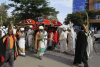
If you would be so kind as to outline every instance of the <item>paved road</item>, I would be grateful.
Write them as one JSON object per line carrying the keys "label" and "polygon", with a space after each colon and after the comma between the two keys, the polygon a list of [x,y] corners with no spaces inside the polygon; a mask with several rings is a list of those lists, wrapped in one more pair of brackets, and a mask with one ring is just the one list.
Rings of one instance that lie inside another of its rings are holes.
{"label": "paved road", "polygon": [[[72,65],[74,58],[75,57],[67,54],[61,53],[57,50],[53,50],[55,51],[48,51],[44,54],[43,59],[44,60],[39,60],[37,56],[37,54],[33,54],[32,52],[26,51],[26,55],[28,56],[24,57],[19,56],[17,60],[15,61],[14,66],[15,67],[77,67]],[[94,52],[90,52],[92,53],[90,54],[94,56],[92,58],[88,60],[89,64],[90,67],[100,67],[100,54],[96,55],[97,54],[93,51]],[[97,45],[98,49],[96,49],[98,53],[99,51],[100,53],[100,45],[98,42]],[[82,64],[78,67],[83,67],[83,64]],[[4,64],[6,65],[8,64]],[[3,66],[5,67],[7,66]]]}

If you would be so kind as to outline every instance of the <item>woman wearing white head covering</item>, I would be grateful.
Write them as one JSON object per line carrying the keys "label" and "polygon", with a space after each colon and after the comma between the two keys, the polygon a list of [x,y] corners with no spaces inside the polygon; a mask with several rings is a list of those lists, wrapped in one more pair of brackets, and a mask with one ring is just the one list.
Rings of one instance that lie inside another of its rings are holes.
{"label": "woman wearing white head covering", "polygon": [[19,44],[19,54],[25,57],[25,39],[24,28],[20,28],[21,31],[18,33],[19,37],[18,46]]}
{"label": "woman wearing white head covering", "polygon": [[32,30],[32,26],[30,26],[30,28],[27,33],[28,40],[28,44],[29,48],[32,43],[33,35],[31,33],[35,31]]}

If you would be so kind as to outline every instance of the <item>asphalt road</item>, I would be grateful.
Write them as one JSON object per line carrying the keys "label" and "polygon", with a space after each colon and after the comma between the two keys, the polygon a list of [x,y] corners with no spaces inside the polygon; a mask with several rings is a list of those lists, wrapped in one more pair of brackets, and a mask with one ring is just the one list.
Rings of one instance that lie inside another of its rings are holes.
{"label": "asphalt road", "polygon": [[[14,63],[14,67],[76,67],[78,66],[73,66],[73,64],[74,56],[63,53],[60,53],[59,50],[56,50],[52,51],[47,51],[44,55],[42,59],[43,60],[39,60],[37,54],[33,54],[33,52],[26,51],[26,57],[23,57],[19,56],[18,58]],[[97,43],[97,46],[96,51],[99,53],[96,55],[95,51],[92,51],[91,54],[92,55],[94,56],[92,58],[88,60],[89,66],[90,67],[100,67],[100,43]],[[10,66],[6,63],[5,65],[4,63],[4,67],[8,67]],[[83,64],[82,64],[77,67],[83,67]]]}

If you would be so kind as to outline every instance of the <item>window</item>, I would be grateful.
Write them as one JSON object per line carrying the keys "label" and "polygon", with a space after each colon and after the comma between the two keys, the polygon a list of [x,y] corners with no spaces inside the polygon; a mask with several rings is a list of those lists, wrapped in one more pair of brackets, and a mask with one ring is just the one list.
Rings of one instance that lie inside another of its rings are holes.
{"label": "window", "polygon": [[100,15],[98,15],[97,14],[96,19],[100,19]]}
{"label": "window", "polygon": [[94,9],[100,9],[100,3],[94,3]]}

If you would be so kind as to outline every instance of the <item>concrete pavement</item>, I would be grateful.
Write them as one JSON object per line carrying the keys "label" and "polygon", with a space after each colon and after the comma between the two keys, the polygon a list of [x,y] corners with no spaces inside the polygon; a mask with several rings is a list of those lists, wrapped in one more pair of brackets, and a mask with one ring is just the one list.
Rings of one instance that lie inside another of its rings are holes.
{"label": "concrete pavement", "polygon": [[[33,52],[27,51],[26,52],[26,57],[21,57],[20,55],[18,58],[14,63],[14,67],[76,67],[78,66],[73,66],[73,64],[74,56],[69,55],[64,53],[60,53],[59,50],[56,50],[52,51],[47,51],[44,55],[42,60],[39,60],[37,56],[37,54],[33,54]],[[90,54],[94,56],[92,58],[88,60],[89,66],[90,67],[100,67],[100,54],[96,55],[97,54],[93,51],[94,52],[90,52],[92,53]],[[97,45],[98,49],[96,49],[99,54],[100,52],[100,43],[97,43]],[[82,64],[78,67],[83,67],[83,64]],[[6,65],[8,64],[4,64],[7,66],[3,66],[6,67],[10,67]]]}

